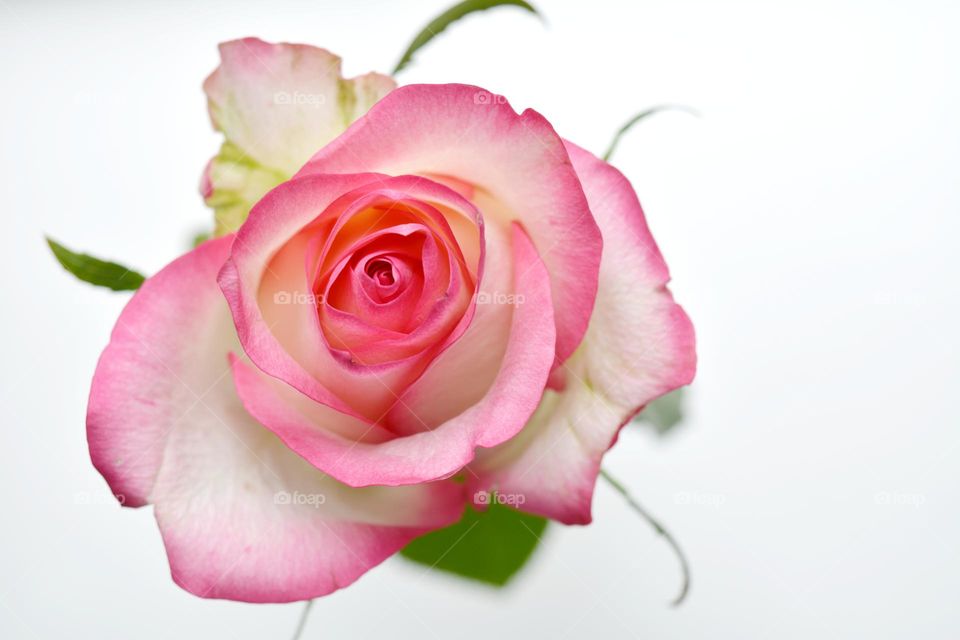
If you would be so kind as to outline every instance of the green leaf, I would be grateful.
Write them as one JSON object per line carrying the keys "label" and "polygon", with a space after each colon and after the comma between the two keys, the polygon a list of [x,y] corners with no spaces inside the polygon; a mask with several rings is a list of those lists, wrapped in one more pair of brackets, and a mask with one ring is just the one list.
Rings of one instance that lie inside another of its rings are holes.
{"label": "green leaf", "polygon": [[541,517],[523,513],[504,505],[491,504],[487,510],[481,512],[468,507],[460,521],[456,524],[427,534],[411,542],[400,552],[403,557],[433,569],[437,569],[496,586],[503,586],[524,566],[537,546],[547,525],[547,520]]}
{"label": "green leaf", "polygon": [[688,107],[677,105],[660,105],[643,111],[635,115],[620,128],[615,135],[603,157],[604,161],[609,161],[613,153],[621,138],[635,125],[648,117],[663,111],[672,110],[684,111],[698,118],[700,113]]}
{"label": "green leaf", "polygon": [[528,3],[522,0],[465,0],[450,8],[430,22],[413,40],[398,62],[392,73],[394,76],[410,63],[415,52],[425,45],[452,23],[472,13],[500,6],[510,5],[519,7],[539,16],[537,10]]}
{"label": "green leaf", "polygon": [[681,387],[649,403],[637,417],[635,421],[649,424],[662,436],[678,425],[683,420],[683,408],[685,393],[685,388]]}
{"label": "green leaf", "polygon": [[92,284],[109,288],[115,291],[135,290],[146,280],[144,276],[119,264],[101,260],[85,254],[75,253],[48,237],[46,240],[52,252],[62,266],[79,279]]}

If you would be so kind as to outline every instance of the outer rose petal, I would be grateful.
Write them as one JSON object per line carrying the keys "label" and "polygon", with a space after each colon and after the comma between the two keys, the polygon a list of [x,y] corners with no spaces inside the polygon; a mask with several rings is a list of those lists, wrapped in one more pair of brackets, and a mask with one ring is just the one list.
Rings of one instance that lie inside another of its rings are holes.
{"label": "outer rose petal", "polygon": [[378,74],[371,74],[348,80],[342,79],[340,58],[323,49],[297,44],[270,44],[255,38],[246,38],[220,44],[221,65],[207,78],[204,85],[214,126],[239,148],[262,164],[289,175],[295,173],[312,154],[343,131],[347,126],[396,86],[391,78]]}
{"label": "outer rose petal", "polygon": [[463,501],[461,487],[449,482],[403,487],[348,488],[327,476],[296,454],[247,414],[238,400],[229,376],[223,379],[208,399],[204,411],[221,415],[223,423],[201,422],[194,430],[178,429],[171,434],[151,498],[169,557],[172,576],[176,582],[195,595],[258,602],[280,602],[302,600],[324,595],[350,584],[419,535],[459,520]]}
{"label": "outer rose petal", "polygon": [[351,123],[397,85],[390,77],[372,73],[350,79],[342,79],[340,58],[323,49],[305,45],[267,43],[255,38],[246,38],[220,44],[221,65],[204,82],[210,114],[215,128],[224,132],[227,141],[205,171],[203,193],[208,205],[216,209],[218,233],[231,232],[240,226],[249,210],[269,189],[292,176],[310,156],[338,135]]}
{"label": "outer rose petal", "polygon": [[666,288],[669,273],[648,228],[634,190],[621,173],[583,149],[566,142],[569,153],[605,239],[595,311],[582,345],[561,371],[566,387],[561,391],[548,390],[533,419],[517,437],[502,446],[480,453],[473,469],[482,476],[470,490],[494,488],[505,493],[525,494],[524,509],[570,524],[585,524],[591,521],[590,506],[602,456],[615,440],[619,429],[648,402],[693,380],[696,364],[694,332],[690,320]]}
{"label": "outer rose petal", "polygon": [[315,597],[345,586],[423,532],[455,521],[460,515],[463,491],[452,482],[399,488],[352,489],[334,481],[295,454],[243,410],[229,375],[227,352],[240,349],[227,306],[216,285],[216,274],[227,256],[233,239],[226,237],[203,244],[146,281],[122,312],[94,377],[88,411],[88,437],[92,459],[115,493],[123,495],[129,507],[152,503],[167,547],[174,580],[199,596],[265,602],[289,601]]}
{"label": "outer rose petal", "polygon": [[333,142],[316,153],[298,174],[377,172],[392,174],[440,175],[472,185],[479,192],[473,199],[490,225],[495,214],[503,222],[518,221],[524,226],[549,271],[557,326],[557,360],[564,361],[580,342],[589,321],[597,286],[597,277],[602,240],[561,139],[541,115],[529,109],[519,116],[502,98],[477,87],[454,84],[440,85],[409,85],[394,90]]}
{"label": "outer rose petal", "polygon": [[291,448],[322,470],[350,486],[414,484],[450,476],[473,460],[475,447],[490,447],[508,440],[522,429],[538,404],[553,362],[555,338],[548,274],[526,234],[515,224],[513,236],[515,290],[519,301],[514,308],[509,342],[498,375],[483,397],[467,410],[432,429],[379,443],[357,442],[330,433],[329,423],[344,420],[330,408],[315,404],[309,414],[297,410],[308,398],[290,401],[295,391],[248,366],[235,363],[234,374],[238,392],[249,412],[278,435]]}

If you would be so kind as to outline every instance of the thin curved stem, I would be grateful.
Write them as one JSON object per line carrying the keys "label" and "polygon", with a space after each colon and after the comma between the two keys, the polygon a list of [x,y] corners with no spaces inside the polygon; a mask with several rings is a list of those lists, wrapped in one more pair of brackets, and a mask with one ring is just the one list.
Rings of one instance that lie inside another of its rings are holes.
{"label": "thin curved stem", "polygon": [[299,640],[306,625],[314,600],[306,601],[300,617],[298,625],[294,634],[292,640]]}
{"label": "thin curved stem", "polygon": [[652,115],[668,110],[677,110],[686,112],[698,118],[700,114],[692,108],[681,105],[659,105],[640,112],[627,121],[615,134],[603,156],[603,161],[609,161],[613,154],[621,138],[636,124]]}
{"label": "thin curved stem", "polygon": [[680,562],[683,580],[680,592],[672,602],[671,606],[678,606],[683,602],[689,591],[691,580],[688,562],[684,553],[672,534],[643,507],[629,492],[626,487],[613,477],[605,470],[601,468],[600,474],[617,492],[621,494],[631,508],[652,526],[656,532],[664,538],[674,551]]}

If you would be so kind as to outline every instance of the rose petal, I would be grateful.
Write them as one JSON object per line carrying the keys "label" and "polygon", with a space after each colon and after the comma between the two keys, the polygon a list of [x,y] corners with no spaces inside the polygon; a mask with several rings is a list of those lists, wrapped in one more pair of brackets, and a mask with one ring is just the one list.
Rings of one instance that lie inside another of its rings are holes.
{"label": "rose petal", "polygon": [[250,417],[240,405],[229,376],[219,382],[202,410],[219,415],[223,422],[209,420],[171,433],[168,441],[164,461],[151,496],[170,562],[172,576],[179,585],[198,596],[258,602],[286,602],[318,597],[348,585],[421,534],[458,521],[463,506],[462,488],[449,482],[403,487],[349,488],[311,466]]}
{"label": "rose petal", "polygon": [[494,488],[505,493],[522,493],[526,498],[523,509],[571,524],[587,523],[591,521],[590,507],[601,458],[614,441],[620,428],[650,401],[693,380],[696,364],[694,332],[688,317],[666,288],[670,275],[648,228],[636,195],[628,180],[618,171],[586,151],[567,142],[568,150],[604,236],[604,252],[600,270],[600,284],[593,317],[583,344],[562,370],[565,380],[564,391],[548,391],[531,422],[517,438],[490,451],[481,452],[473,466],[482,479],[472,481],[471,491]]}
{"label": "rose petal", "polygon": [[211,119],[216,129],[223,131],[227,139],[260,164],[291,176],[316,151],[338,135],[354,120],[395,87],[392,78],[374,73],[346,80],[341,75],[341,59],[326,50],[306,45],[281,43],[271,44],[255,38],[245,38],[219,44],[221,64],[204,82]]}
{"label": "rose petal", "polygon": [[[208,242],[170,264],[154,277],[147,279],[125,307],[114,328],[110,342],[101,356],[92,382],[87,415],[87,436],[93,463],[117,494],[123,494],[125,506],[141,506],[146,504],[160,464],[168,432],[179,425],[213,381],[228,370],[224,357],[235,334],[222,297],[211,283],[210,273],[215,274],[228,254],[233,238],[227,237]],[[209,348],[220,353],[214,360],[205,360],[207,338],[216,344]],[[205,339],[200,345],[191,341]],[[209,295],[193,295],[204,291]]]}

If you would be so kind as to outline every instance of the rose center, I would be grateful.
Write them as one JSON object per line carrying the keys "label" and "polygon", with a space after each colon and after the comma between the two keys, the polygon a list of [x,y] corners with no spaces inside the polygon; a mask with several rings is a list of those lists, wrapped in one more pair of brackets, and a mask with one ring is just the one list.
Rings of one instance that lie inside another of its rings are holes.
{"label": "rose center", "polygon": [[372,278],[375,282],[381,286],[389,286],[395,283],[396,279],[394,272],[392,263],[386,260],[378,259],[368,263],[365,270],[368,277]]}

